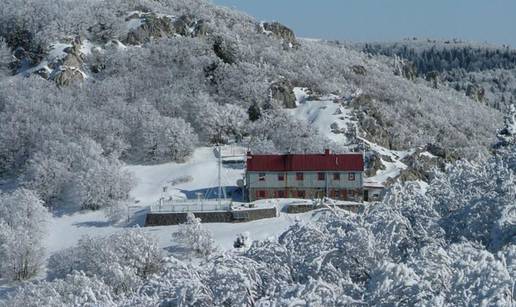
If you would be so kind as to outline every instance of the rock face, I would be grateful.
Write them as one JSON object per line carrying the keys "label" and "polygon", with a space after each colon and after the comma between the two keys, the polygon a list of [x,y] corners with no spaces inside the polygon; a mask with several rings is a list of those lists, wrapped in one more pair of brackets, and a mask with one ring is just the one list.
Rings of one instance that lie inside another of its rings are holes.
{"label": "rock face", "polygon": [[370,151],[366,156],[365,161],[366,170],[365,173],[367,177],[370,177],[375,176],[378,170],[384,170],[385,166],[383,165],[382,160],[379,154],[375,152]]}
{"label": "rock face", "polygon": [[354,65],[353,67],[352,65],[352,70],[355,74],[359,75],[363,75],[362,76],[367,74],[367,71],[365,67],[361,65]]}
{"label": "rock face", "polygon": [[281,80],[271,84],[270,89],[270,95],[272,102],[280,105],[286,108],[296,108],[296,98],[293,89],[293,85],[287,80]]}
{"label": "rock face", "polygon": [[402,76],[407,79],[410,80],[414,80],[416,79],[418,74],[417,71],[417,66],[412,62],[395,56],[394,61],[394,74],[397,75]]}
{"label": "rock face", "polygon": [[391,149],[397,149],[398,144],[394,144],[394,139],[385,128],[388,126],[384,121],[383,117],[374,104],[372,98],[366,95],[361,95],[356,97],[352,100],[350,105],[357,111],[355,113],[362,131],[366,134],[365,137],[369,140],[382,146]]}
{"label": "rock face", "polygon": [[424,149],[424,150],[437,157],[442,159],[447,162],[452,162],[460,158],[453,152],[447,149],[434,144],[427,144]]}
{"label": "rock face", "polygon": [[298,41],[296,39],[295,35],[293,31],[287,27],[277,22],[267,22],[262,24],[263,30],[266,33],[270,33],[276,37],[283,40],[288,47],[298,47],[299,45]]}
{"label": "rock face", "polygon": [[139,18],[142,20],[142,24],[138,27],[134,29],[129,32],[125,41],[128,44],[132,45],[136,45],[141,44],[147,42],[153,38],[161,38],[171,36],[174,32],[174,27],[171,19],[165,16],[159,18],[155,13],[150,13],[141,15],[135,14],[129,17],[128,20]]}
{"label": "rock face", "polygon": [[84,78],[83,74],[79,69],[67,68],[59,71],[53,75],[52,79],[55,81],[57,85],[61,87],[70,85],[71,84],[77,81],[82,81]]}
{"label": "rock face", "polygon": [[476,84],[469,84],[466,91],[466,95],[471,98],[479,102],[480,102],[484,101],[485,95],[485,89],[480,86]]}
{"label": "rock face", "polygon": [[[71,47],[65,49],[66,56],[61,60],[51,65],[53,70],[51,74],[47,77],[55,81],[58,86],[66,86],[76,81],[81,81],[84,79],[84,75],[81,70],[83,65],[83,57],[81,51],[81,42],[80,37],[77,37],[72,43]],[[40,71],[37,72],[40,76],[45,77],[45,73]]]}
{"label": "rock face", "polygon": [[433,178],[435,169],[442,171],[445,170],[446,163],[452,162],[458,159],[458,156],[451,151],[433,144],[427,144],[424,148],[416,150],[415,153],[404,158],[402,162],[406,164],[409,167],[401,172],[399,178],[402,181],[407,181],[422,180],[428,183]]}
{"label": "rock face", "polygon": [[128,21],[139,19],[142,24],[129,32],[124,42],[131,45],[138,45],[149,41],[154,38],[159,39],[159,38],[170,37],[173,35],[178,35],[188,37],[196,37],[208,35],[209,30],[207,22],[204,20],[196,20],[194,16],[190,15],[183,15],[174,20],[172,18],[165,16],[159,16],[154,13],[136,13],[125,19]]}
{"label": "rock face", "polygon": [[430,71],[432,72],[428,72],[425,77],[426,81],[431,82],[432,82],[432,84],[433,88],[437,89],[438,88],[439,80],[439,72],[435,71]]}

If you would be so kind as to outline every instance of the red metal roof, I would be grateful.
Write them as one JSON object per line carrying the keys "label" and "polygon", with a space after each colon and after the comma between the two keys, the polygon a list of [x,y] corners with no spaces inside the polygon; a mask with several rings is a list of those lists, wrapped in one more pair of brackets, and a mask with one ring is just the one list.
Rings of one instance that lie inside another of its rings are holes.
{"label": "red metal roof", "polygon": [[328,152],[324,154],[296,154],[274,155],[258,155],[248,154],[247,159],[247,170],[250,171],[335,171],[364,171],[364,164],[363,155],[360,153],[338,154],[331,154]]}

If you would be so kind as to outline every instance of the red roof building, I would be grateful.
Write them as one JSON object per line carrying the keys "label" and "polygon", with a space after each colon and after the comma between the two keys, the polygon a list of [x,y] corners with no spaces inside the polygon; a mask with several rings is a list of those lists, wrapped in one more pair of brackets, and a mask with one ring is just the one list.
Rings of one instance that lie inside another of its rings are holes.
{"label": "red roof building", "polygon": [[324,154],[287,154],[277,155],[269,154],[255,155],[248,153],[247,160],[246,184],[250,201],[265,198],[309,198],[330,197],[338,199],[355,200],[361,200],[363,185],[364,158],[362,153],[331,154],[327,149]]}

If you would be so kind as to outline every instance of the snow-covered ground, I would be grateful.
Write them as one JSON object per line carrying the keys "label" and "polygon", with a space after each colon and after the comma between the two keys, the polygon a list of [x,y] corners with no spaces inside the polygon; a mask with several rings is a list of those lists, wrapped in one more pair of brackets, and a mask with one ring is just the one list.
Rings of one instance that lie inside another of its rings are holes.
{"label": "snow-covered ground", "polygon": [[[139,203],[131,204],[127,210],[127,217],[119,225],[115,225],[106,218],[104,211],[91,211],[75,213],[71,215],[54,216],[48,226],[49,230],[45,245],[49,255],[61,250],[75,245],[82,236],[105,236],[119,231],[127,225],[126,220],[131,221],[130,225],[142,225],[148,206],[154,204],[163,196],[185,197],[191,195],[190,191],[203,191],[216,189],[218,173],[218,160],[213,149],[208,147],[201,147],[196,150],[191,158],[186,163],[168,163],[157,165],[133,165],[125,167],[135,176],[137,182],[130,194],[134,201]],[[313,213],[293,214],[280,213],[279,217],[243,223],[222,223],[204,224],[207,229],[212,232],[217,245],[224,249],[230,249],[238,233],[249,232],[251,239],[255,240],[278,236],[297,220],[309,221]],[[161,247],[167,251],[174,253],[180,250],[172,240],[172,233],[176,231],[178,226],[160,226],[158,227],[145,227],[144,230],[150,233],[158,239]],[[235,186],[237,180],[242,178],[244,170],[222,166],[222,185]],[[276,206],[280,212],[287,204],[304,201],[291,199],[264,200],[257,202],[257,207],[270,206]],[[165,193],[163,187],[168,187]]]}
{"label": "snow-covered ground", "polygon": [[[354,97],[361,94],[361,91],[351,94],[349,98],[345,98],[331,95],[311,99],[307,88],[294,88],[297,108],[286,111],[291,115],[300,120],[307,122],[318,130],[322,134],[332,141],[340,145],[347,146],[351,142],[346,134],[350,129],[358,129],[358,123],[353,117],[352,112],[352,108],[347,106],[345,102],[350,100]],[[397,177],[403,169],[408,168],[401,160],[414,151],[400,151],[390,150],[379,145],[371,142],[363,138],[357,137],[369,146],[370,150],[379,154],[385,169],[377,171],[376,175],[365,179],[367,182],[378,183],[385,183],[388,179]]]}
{"label": "snow-covered ground", "polygon": [[[202,193],[208,198],[217,194],[218,182],[218,159],[213,148],[209,147],[203,147],[196,149],[192,157],[185,163],[176,163],[174,162],[156,165],[136,165],[128,166],[126,169],[134,174],[138,185],[131,191],[130,195],[140,206],[148,206],[155,203],[162,197],[167,199],[171,197],[180,199],[189,198],[194,198],[196,193]],[[227,187],[237,187],[237,180],[242,179],[245,170],[236,168],[223,167],[221,173],[221,185]]]}
{"label": "snow-covered ground", "polygon": [[[114,225],[109,222],[102,211],[87,212],[53,218],[49,226],[49,232],[45,244],[49,255],[56,252],[75,245],[82,236],[105,236],[121,230],[123,226]],[[275,218],[253,221],[245,223],[219,223],[203,224],[205,228],[212,232],[215,241],[218,246],[224,249],[231,249],[237,234],[248,231],[252,240],[261,240],[278,236],[297,220],[308,221],[312,219],[312,213],[292,214],[280,213],[279,217]],[[172,226],[144,227],[143,229],[151,234],[158,239],[161,247],[168,251],[172,252],[179,246],[172,241],[172,234],[176,231],[179,226],[175,225]],[[280,205],[284,205],[289,200],[284,200]]]}

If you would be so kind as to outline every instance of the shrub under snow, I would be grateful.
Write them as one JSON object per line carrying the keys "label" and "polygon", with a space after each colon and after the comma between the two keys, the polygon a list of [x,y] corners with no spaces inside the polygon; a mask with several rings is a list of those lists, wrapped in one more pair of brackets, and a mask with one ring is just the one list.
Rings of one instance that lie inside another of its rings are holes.
{"label": "shrub under snow", "polygon": [[27,279],[37,274],[44,259],[43,239],[45,234],[46,224],[51,217],[41,201],[34,192],[23,189],[19,189],[10,194],[0,194],[0,277],[6,278],[12,280],[20,280]]}
{"label": "shrub under snow", "polygon": [[192,249],[196,253],[204,256],[208,256],[216,250],[213,239],[211,233],[204,228],[201,223],[201,219],[195,217],[193,213],[189,212],[187,215],[187,221],[179,227],[178,231],[173,234],[174,239],[182,243],[187,247]]}
{"label": "shrub under snow", "polygon": [[48,267],[52,277],[61,278],[75,271],[81,271],[90,276],[97,276],[112,287],[116,293],[125,292],[136,289],[142,279],[160,271],[163,259],[162,252],[155,239],[140,229],[127,229],[104,238],[90,237],[84,237],[79,241],[77,246],[59,252],[51,256]]}

